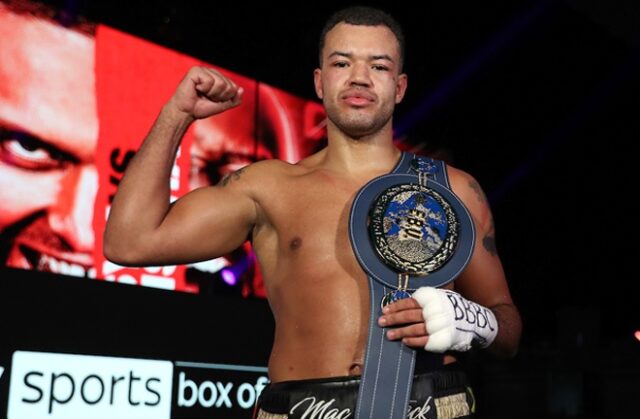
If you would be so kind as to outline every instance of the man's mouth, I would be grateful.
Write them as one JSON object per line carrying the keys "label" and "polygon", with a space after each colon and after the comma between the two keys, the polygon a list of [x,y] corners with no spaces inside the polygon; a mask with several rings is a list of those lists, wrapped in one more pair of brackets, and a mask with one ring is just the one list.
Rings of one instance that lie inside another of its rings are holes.
{"label": "man's mouth", "polygon": [[96,271],[93,254],[88,251],[83,252],[75,250],[58,235],[51,231],[45,217],[40,214],[36,214],[31,218],[24,220],[12,237],[11,244],[5,262],[6,266],[30,270],[34,270],[64,275],[95,279]]}
{"label": "man's mouth", "polygon": [[355,106],[365,106],[371,103],[371,101],[365,98],[357,96],[350,96],[345,98],[345,102],[350,105]]}
{"label": "man's mouth", "polygon": [[347,103],[354,106],[364,106],[374,102],[375,100],[375,96],[367,91],[361,90],[351,90],[346,92],[342,96],[343,100]]}
{"label": "man's mouth", "polygon": [[[89,263],[79,263],[79,260],[73,261],[63,257],[50,254],[44,253],[34,248],[24,244],[15,245],[11,251],[7,260],[7,265],[25,269],[30,269],[64,275],[94,279],[96,278],[96,268]],[[88,262],[89,255],[79,255],[74,259],[84,259]]]}

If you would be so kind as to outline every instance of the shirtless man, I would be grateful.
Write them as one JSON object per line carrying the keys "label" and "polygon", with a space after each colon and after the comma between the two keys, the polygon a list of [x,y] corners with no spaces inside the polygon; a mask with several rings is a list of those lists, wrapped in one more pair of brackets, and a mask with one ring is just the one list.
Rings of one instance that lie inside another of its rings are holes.
{"label": "shirtless man", "polygon": [[[129,166],[115,198],[105,234],[105,254],[111,261],[126,265],[153,265],[187,263],[222,256],[251,239],[262,270],[276,325],[274,343],[269,362],[269,376],[277,391],[296,391],[289,381],[311,379],[320,386],[327,381],[350,382],[361,373],[368,326],[369,295],[366,277],[354,255],[348,236],[349,211],[356,192],[372,179],[390,172],[402,155],[392,142],[392,113],[407,89],[407,76],[402,73],[404,39],[398,25],[391,17],[372,8],[352,8],[336,13],[326,24],[320,43],[320,67],[314,71],[315,89],[327,112],[328,147],[294,165],[276,160],[259,161],[226,177],[218,186],[199,188],[170,205],[168,183],[175,152],[187,128],[196,119],[211,117],[241,104],[243,92],[234,82],[207,68],[192,68],[163,108],[139,152]],[[447,167],[452,188],[469,209],[477,229],[472,261],[449,287],[469,300],[488,308],[498,325],[492,336],[482,336],[483,346],[500,356],[513,356],[517,350],[521,329],[519,314],[513,303],[495,247],[492,218],[488,204],[476,181],[461,170]],[[446,352],[441,364],[454,364],[455,354],[449,349],[464,350],[470,347],[455,336],[455,324],[447,325],[448,341],[429,347],[429,319],[424,317],[422,304],[412,297],[387,306],[377,324],[390,328],[386,336],[420,351]],[[286,407],[268,406],[268,388],[263,393],[261,417],[299,418],[308,408],[293,396]],[[355,401],[319,391],[318,399],[333,399],[332,405],[344,418],[351,414]],[[470,414],[467,404],[454,416],[438,409],[439,417],[461,417]],[[412,408],[420,410],[422,401],[412,399]],[[447,291],[431,289],[439,299]],[[286,381],[289,387],[278,389],[278,383]],[[472,403],[462,394],[462,403]],[[458,383],[463,394],[466,384]]]}

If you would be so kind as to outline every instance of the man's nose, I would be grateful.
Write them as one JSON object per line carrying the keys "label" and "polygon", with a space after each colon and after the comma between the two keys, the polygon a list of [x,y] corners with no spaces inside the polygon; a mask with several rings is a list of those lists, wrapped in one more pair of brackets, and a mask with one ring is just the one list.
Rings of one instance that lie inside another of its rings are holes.
{"label": "man's nose", "polygon": [[354,63],[351,68],[350,81],[350,85],[371,86],[370,70],[369,65],[364,63]]}
{"label": "man's nose", "polygon": [[89,252],[93,250],[95,243],[95,235],[93,229],[93,220],[94,206],[98,183],[98,176],[96,168],[93,164],[80,164],[69,169],[62,178],[59,192],[56,201],[49,209],[48,219],[52,231],[58,235],[70,246],[73,251],[84,252]]}

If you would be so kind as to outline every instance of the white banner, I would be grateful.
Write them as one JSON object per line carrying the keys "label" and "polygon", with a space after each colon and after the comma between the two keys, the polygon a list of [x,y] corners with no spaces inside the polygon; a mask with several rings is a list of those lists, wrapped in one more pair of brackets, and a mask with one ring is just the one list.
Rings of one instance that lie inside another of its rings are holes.
{"label": "white banner", "polygon": [[37,352],[17,351],[13,354],[9,394],[8,419],[111,419],[116,418],[139,419],[169,419],[171,415],[171,405],[173,364],[168,361]]}

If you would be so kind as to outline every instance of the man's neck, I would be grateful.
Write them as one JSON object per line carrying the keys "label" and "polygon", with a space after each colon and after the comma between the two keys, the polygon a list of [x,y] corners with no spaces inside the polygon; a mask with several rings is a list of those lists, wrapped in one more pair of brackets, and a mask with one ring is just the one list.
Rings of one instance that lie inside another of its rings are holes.
{"label": "man's neck", "polygon": [[391,129],[385,129],[375,134],[355,139],[347,136],[343,133],[329,133],[328,144],[323,164],[326,168],[342,172],[356,175],[360,173],[369,173],[373,172],[384,173],[391,171],[400,159],[401,151],[393,144],[392,133]]}

